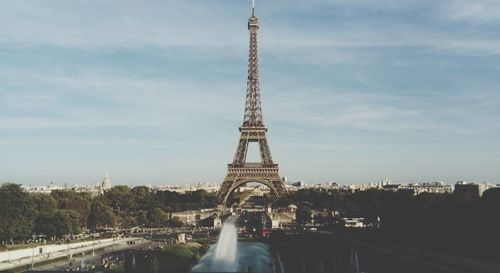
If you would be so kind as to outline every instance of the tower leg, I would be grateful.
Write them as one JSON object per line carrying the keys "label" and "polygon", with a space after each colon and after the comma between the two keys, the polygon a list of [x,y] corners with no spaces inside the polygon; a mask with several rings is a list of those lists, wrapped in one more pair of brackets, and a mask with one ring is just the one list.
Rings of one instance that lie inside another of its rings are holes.
{"label": "tower leg", "polygon": [[236,175],[234,174],[228,173],[225,178],[223,183],[218,193],[217,192],[218,203],[223,205],[226,206],[227,204],[227,200],[231,192],[231,188],[236,181]]}

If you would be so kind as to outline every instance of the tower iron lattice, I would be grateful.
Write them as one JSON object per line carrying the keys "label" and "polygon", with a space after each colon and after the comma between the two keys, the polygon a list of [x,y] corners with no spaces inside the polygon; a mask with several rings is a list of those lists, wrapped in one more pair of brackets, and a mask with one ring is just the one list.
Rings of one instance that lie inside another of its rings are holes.
{"label": "tower iron lattice", "polygon": [[[251,15],[248,22],[248,27],[250,35],[249,46],[248,73],[246,96],[245,109],[243,123],[239,129],[240,133],[240,137],[234,158],[232,163],[228,164],[228,172],[220,189],[217,195],[219,204],[226,206],[228,204],[230,195],[239,187],[250,182],[256,182],[261,183],[270,188],[271,194],[274,199],[287,195],[287,192],[279,174],[278,164],[274,164],[266,137],[267,129],[264,124],[262,113],[259,83],[259,72],[258,55],[257,32],[259,28],[259,23],[258,19],[255,15],[255,7],[253,6]],[[249,143],[256,142],[260,150],[261,162],[255,163],[250,163],[246,162]]]}

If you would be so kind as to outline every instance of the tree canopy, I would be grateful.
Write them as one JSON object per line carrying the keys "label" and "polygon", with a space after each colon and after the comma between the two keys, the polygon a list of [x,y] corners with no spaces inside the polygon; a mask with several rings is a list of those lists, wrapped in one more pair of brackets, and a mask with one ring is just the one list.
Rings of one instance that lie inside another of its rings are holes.
{"label": "tree canopy", "polygon": [[33,196],[25,192],[19,185],[7,183],[2,185],[0,188],[0,237],[6,239],[11,240],[15,238],[26,238],[30,236],[34,225],[34,221],[36,213]]}
{"label": "tree canopy", "polygon": [[127,186],[116,186],[106,191],[103,195],[93,196],[88,193],[83,193],[70,190],[53,190],[51,194],[27,193],[20,185],[5,183],[0,186],[0,237],[3,241],[29,238],[32,234],[45,235],[49,237],[58,238],[73,234],[79,234],[85,228],[93,230],[100,228],[111,228],[115,227],[128,228],[137,226],[150,227],[181,226],[182,222],[175,218],[170,218],[170,213],[185,210],[193,210],[217,206],[215,194],[200,190],[183,194],[170,191],[155,191],[143,186],[131,188]]}

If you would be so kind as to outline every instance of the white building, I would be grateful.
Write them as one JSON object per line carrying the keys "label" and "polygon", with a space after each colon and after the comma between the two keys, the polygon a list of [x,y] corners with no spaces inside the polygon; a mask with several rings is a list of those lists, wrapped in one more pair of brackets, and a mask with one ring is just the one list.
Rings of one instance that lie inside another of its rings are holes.
{"label": "white building", "polygon": [[101,187],[101,193],[105,193],[103,192],[106,191],[110,189],[111,189],[111,183],[108,173],[106,173],[106,175],[102,182]]}
{"label": "white building", "polygon": [[345,227],[348,228],[364,228],[365,226],[364,222],[364,218],[343,218],[343,220],[345,223]]}

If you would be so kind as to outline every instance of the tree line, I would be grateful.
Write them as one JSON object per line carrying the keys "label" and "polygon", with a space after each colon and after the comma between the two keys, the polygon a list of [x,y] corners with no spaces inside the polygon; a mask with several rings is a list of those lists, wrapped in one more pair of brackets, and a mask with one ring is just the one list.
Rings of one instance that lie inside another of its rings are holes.
{"label": "tree line", "polygon": [[169,191],[154,191],[147,187],[141,186],[131,188],[127,186],[116,186],[97,196],[93,196],[87,192],[78,192],[71,190],[55,190],[48,194],[26,192],[20,185],[9,183],[0,185],[0,241],[24,240],[34,235],[43,235],[54,239],[69,235],[79,234],[85,229],[93,231],[105,228],[155,227],[176,226],[183,225],[178,219],[171,217],[170,213],[180,211],[216,207],[216,197],[214,193],[208,193],[204,190],[199,190],[182,194]]}
{"label": "tree line", "polygon": [[[297,213],[297,223],[302,224],[314,221],[322,223],[334,228],[343,228],[342,217],[364,217],[366,224],[376,226],[380,217],[380,227],[369,232],[374,238],[399,244],[409,244],[415,247],[438,250],[459,255],[477,256],[494,258],[499,253],[495,250],[500,243],[500,188],[493,188],[485,191],[481,197],[477,191],[463,191],[446,194],[436,193],[421,193],[416,196],[412,190],[389,191],[374,189],[363,191],[305,189],[290,194],[288,199],[278,200],[281,207],[293,203],[298,204]],[[332,217],[327,212],[335,211],[339,213],[338,217]]]}

